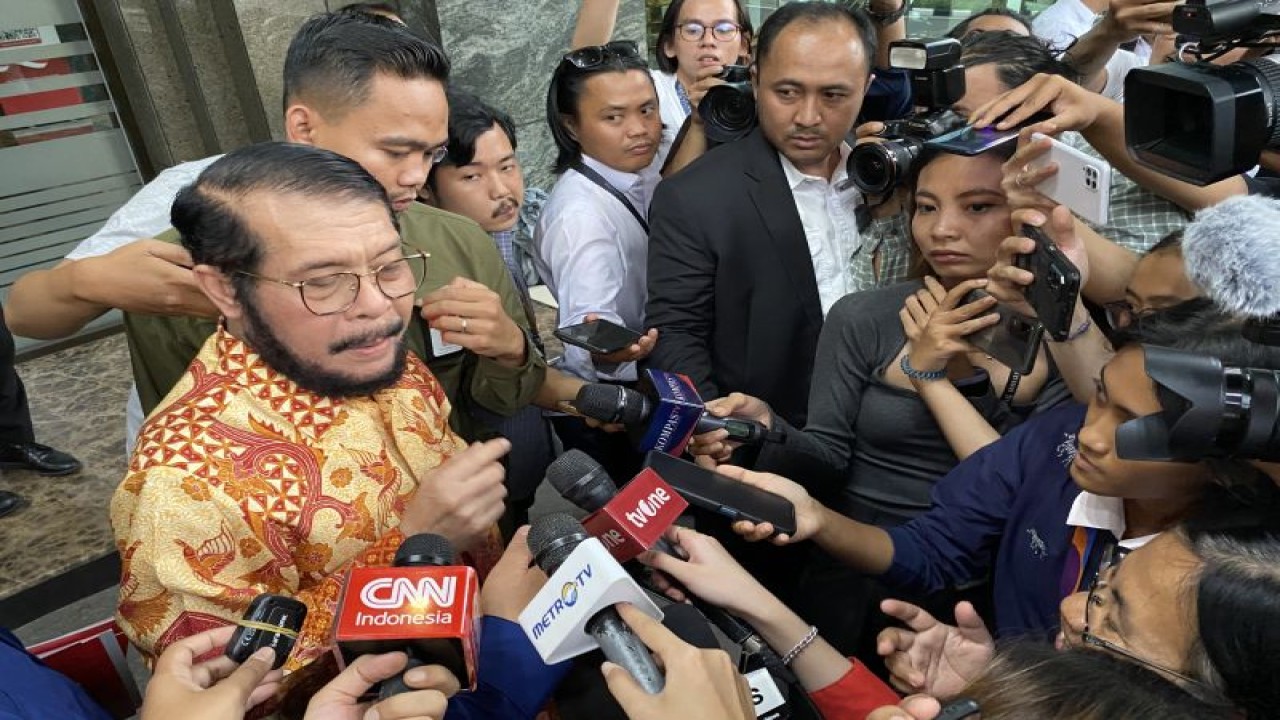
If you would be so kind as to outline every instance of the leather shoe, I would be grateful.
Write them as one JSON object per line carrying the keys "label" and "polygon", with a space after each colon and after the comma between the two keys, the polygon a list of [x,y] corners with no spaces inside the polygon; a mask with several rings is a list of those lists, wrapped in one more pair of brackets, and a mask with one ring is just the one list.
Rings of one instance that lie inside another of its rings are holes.
{"label": "leather shoe", "polygon": [[10,515],[26,505],[26,501],[22,496],[8,491],[0,490],[0,518]]}
{"label": "leather shoe", "polygon": [[82,468],[80,461],[68,454],[38,443],[22,441],[16,442],[0,443],[0,468],[17,468],[33,470],[42,475],[53,476],[65,475],[77,472]]}

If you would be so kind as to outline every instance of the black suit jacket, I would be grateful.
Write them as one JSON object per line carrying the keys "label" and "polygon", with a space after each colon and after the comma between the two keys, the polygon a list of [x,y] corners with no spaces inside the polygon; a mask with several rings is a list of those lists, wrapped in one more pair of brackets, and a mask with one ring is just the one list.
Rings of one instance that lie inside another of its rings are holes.
{"label": "black suit jacket", "polygon": [[778,414],[797,427],[804,427],[813,362],[823,318],[812,262],[803,227],[776,151],[758,129],[741,140],[714,149],[657,187],[651,206],[648,269],[647,324],[660,330],[660,339],[648,362],[654,367],[688,374],[706,400],[740,391],[766,400]]}

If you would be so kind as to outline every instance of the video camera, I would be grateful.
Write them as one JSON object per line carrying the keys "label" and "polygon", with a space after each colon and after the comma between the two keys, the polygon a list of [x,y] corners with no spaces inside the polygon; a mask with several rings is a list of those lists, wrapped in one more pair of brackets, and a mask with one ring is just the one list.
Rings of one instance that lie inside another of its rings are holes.
{"label": "video camera", "polygon": [[1116,430],[1116,447],[1119,457],[1130,460],[1195,462],[1207,457],[1230,457],[1245,460],[1280,461],[1280,371],[1224,365],[1218,358],[1173,349],[1144,345],[1146,373],[1155,384],[1162,411],[1122,423]]}
{"label": "video camera", "polygon": [[846,161],[849,179],[860,191],[873,195],[884,195],[906,180],[915,161],[926,142],[964,125],[964,120],[949,108],[965,95],[964,66],[960,63],[961,43],[951,38],[934,40],[904,40],[891,43],[889,61],[891,67],[911,71],[911,84],[917,111],[905,119],[886,122],[882,142],[869,142],[856,145]]}
{"label": "video camera", "polygon": [[[1208,62],[1164,64],[1131,70],[1125,79],[1125,126],[1128,149],[1140,163],[1191,184],[1205,185],[1245,172],[1256,165],[1262,150],[1280,147],[1280,58],[1267,56],[1219,66]],[[1280,0],[1231,0],[1209,3],[1205,0],[1190,0],[1174,10],[1173,28],[1192,41],[1187,50],[1200,59],[1213,59],[1236,47],[1271,47],[1260,42],[1280,33]]]}

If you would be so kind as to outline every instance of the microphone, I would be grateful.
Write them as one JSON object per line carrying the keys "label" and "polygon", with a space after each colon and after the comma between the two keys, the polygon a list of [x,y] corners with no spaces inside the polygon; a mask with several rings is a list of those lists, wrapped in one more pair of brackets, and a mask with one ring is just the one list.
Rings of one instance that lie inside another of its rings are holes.
{"label": "microphone", "polygon": [[548,466],[545,478],[564,498],[590,514],[582,523],[590,535],[599,539],[618,562],[623,563],[654,547],[678,557],[663,535],[688,506],[688,502],[652,469],[645,468],[620,492],[613,480],[599,463],[580,450],[572,449],[565,452]]}
{"label": "microphone", "polygon": [[527,543],[538,565],[550,579],[520,615],[520,623],[546,662],[555,662],[582,654],[598,646],[608,660],[626,669],[646,692],[656,694],[663,689],[664,679],[647,648],[621,618],[613,606],[619,602],[631,602],[659,619],[662,614],[596,539],[590,538],[581,524],[566,513],[553,513],[532,521]]}
{"label": "microphone", "polygon": [[1280,284],[1280,225],[1280,200],[1254,195],[1232,197],[1198,212],[1184,231],[1182,249],[1188,275],[1222,310],[1246,319],[1245,336],[1254,341],[1273,345],[1280,344],[1280,294],[1274,291]]}
{"label": "microphone", "polygon": [[[648,531],[657,535],[656,541],[645,543],[640,541],[627,522],[617,522],[615,514],[606,512],[616,498],[623,498],[614,481],[597,461],[579,450],[573,449],[567,451],[548,466],[546,479],[569,502],[591,514],[583,524],[598,537],[618,562],[627,562],[649,548],[680,559],[685,559],[662,535],[678,516],[678,511]],[[786,682],[794,682],[794,676],[776,653],[750,625],[726,610],[703,600],[669,576],[669,581],[686,596],[697,610],[717,627],[732,642],[742,647],[747,654],[757,656],[767,665],[780,673]],[[622,492],[634,496],[633,485],[645,492],[657,482],[669,488],[651,468],[646,468]],[[629,504],[624,500],[619,503],[625,508]],[[605,537],[621,539],[611,542]]]}
{"label": "microphone", "polygon": [[764,441],[768,432],[764,426],[753,421],[733,418],[720,418],[706,412],[704,404],[687,376],[650,369],[642,375],[639,392],[617,385],[599,383],[583,385],[572,404],[582,415],[608,423],[618,423],[626,426],[633,440],[642,452],[656,450],[673,455],[680,455],[692,435],[723,429],[729,432],[729,439],[745,445],[757,445]]}
{"label": "microphone", "polygon": [[[449,669],[464,686],[474,689],[476,683],[478,643],[478,578],[474,568],[453,565],[455,553],[446,538],[432,534],[418,534],[405,539],[397,551],[393,567],[356,567],[350,571],[340,597],[334,628],[334,639],[340,665],[345,665],[359,655],[404,650],[410,658],[405,670],[428,664],[440,664]],[[383,698],[411,690],[403,681],[403,673],[382,683],[379,694]]]}

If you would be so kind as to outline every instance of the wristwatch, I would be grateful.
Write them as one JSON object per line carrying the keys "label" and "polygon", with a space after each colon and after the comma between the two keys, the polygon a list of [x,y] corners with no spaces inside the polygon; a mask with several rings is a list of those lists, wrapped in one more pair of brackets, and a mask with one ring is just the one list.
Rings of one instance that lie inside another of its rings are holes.
{"label": "wristwatch", "polygon": [[868,5],[868,14],[875,24],[882,27],[887,26],[896,22],[902,18],[907,12],[909,8],[909,0],[902,0],[898,9],[887,13],[882,13],[871,10]]}

